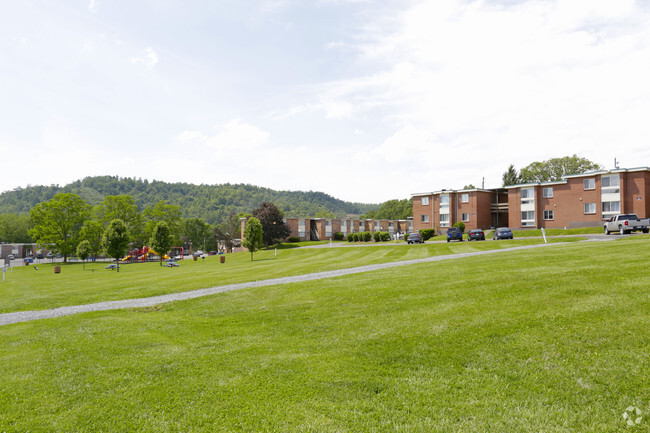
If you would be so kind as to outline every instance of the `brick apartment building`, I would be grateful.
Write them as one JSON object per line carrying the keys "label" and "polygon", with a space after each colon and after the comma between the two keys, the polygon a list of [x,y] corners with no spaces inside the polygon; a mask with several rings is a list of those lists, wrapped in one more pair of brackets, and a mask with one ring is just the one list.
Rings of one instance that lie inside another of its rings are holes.
{"label": "brick apartment building", "polygon": [[602,225],[603,221],[614,215],[628,213],[635,213],[641,218],[648,218],[650,214],[650,203],[647,199],[647,194],[650,190],[650,167],[641,168],[602,170],[573,175],[564,176],[561,181],[507,186],[508,194],[508,212],[510,224],[514,228],[557,228],[594,227]]}
{"label": "brick apartment building", "polygon": [[464,223],[467,230],[480,228],[484,229],[495,226],[508,226],[507,193],[505,189],[468,189],[466,190],[444,190],[433,192],[413,194],[413,218],[414,230],[429,229],[445,229],[460,221]]}
{"label": "brick apartment building", "polygon": [[[291,230],[289,237],[298,237],[301,241],[318,240],[327,240],[334,239],[334,233],[341,232],[345,237],[350,233],[374,232],[379,231],[388,232],[391,236],[396,235],[402,235],[413,231],[413,221],[409,220],[362,219],[342,218],[287,218],[284,220]],[[247,219],[241,218],[241,238],[243,239]]]}
{"label": "brick apartment building", "polygon": [[553,182],[511,185],[495,189],[446,190],[434,192],[413,194],[413,222],[415,231],[427,228],[444,229],[460,221],[464,222],[467,229],[507,226],[514,228],[554,228],[597,227],[614,214],[635,213],[641,218],[650,218],[650,202],[647,198],[650,188],[650,167],[604,170],[564,176],[562,180]]}

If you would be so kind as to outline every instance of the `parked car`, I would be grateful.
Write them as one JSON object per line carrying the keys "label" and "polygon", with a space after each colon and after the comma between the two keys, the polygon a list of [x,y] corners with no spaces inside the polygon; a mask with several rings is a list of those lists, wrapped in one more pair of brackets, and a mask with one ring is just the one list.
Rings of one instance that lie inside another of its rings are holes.
{"label": "parked car", "polygon": [[485,235],[483,230],[479,229],[473,229],[469,231],[468,236],[468,241],[477,240],[485,240]]}
{"label": "parked car", "polygon": [[12,254],[11,254],[6,257],[10,260],[14,260],[15,258],[16,257]]}
{"label": "parked car", "polygon": [[493,233],[492,238],[493,240],[506,239],[513,239],[513,234],[510,228],[506,227],[500,227],[502,228],[497,228]]}
{"label": "parked car", "polygon": [[633,231],[641,231],[644,233],[649,233],[650,223],[649,219],[639,219],[636,214],[622,214],[613,216],[607,220],[607,221],[604,225],[604,232],[608,235],[613,232],[618,232],[621,234],[627,234]]}
{"label": "parked car", "polygon": [[452,240],[458,240],[462,242],[463,240],[463,232],[457,227],[450,227],[447,231],[447,242],[449,242]]}
{"label": "parked car", "polygon": [[52,252],[48,252],[46,255],[47,260],[48,259],[52,259],[54,256]]}
{"label": "parked car", "polygon": [[407,238],[407,243],[409,244],[420,243],[424,243],[424,241],[422,237],[419,233],[411,233]]}
{"label": "parked car", "polygon": [[199,251],[194,252],[193,256],[195,257],[199,257],[203,255],[203,251],[201,250],[197,250]]}
{"label": "parked car", "polygon": [[38,259],[43,259],[44,257],[43,253],[38,253],[36,257]]}

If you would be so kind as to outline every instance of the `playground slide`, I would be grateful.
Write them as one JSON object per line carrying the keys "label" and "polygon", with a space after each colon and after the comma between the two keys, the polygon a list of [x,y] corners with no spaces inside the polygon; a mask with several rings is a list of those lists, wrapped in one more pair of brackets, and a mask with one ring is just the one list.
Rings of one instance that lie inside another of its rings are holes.
{"label": "playground slide", "polygon": [[[149,250],[149,254],[150,253],[160,256],[161,255],[157,253],[157,252],[150,248]],[[166,254],[162,256],[164,260],[165,259],[166,260],[170,258],[167,254]]]}

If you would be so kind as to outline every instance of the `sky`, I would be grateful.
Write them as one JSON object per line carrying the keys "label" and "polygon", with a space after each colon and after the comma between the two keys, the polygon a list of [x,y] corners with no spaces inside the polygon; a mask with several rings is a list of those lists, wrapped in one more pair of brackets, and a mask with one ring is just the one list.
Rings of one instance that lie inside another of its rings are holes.
{"label": "sky", "polygon": [[376,203],[445,188],[498,187],[510,163],[519,169],[533,162],[576,154],[610,169],[616,158],[623,169],[650,165],[650,3],[645,0],[195,0],[20,0],[0,4],[0,192],[30,185],[62,185],[89,176],[105,175],[200,184],[245,183],[281,190],[321,191],[345,201]]}

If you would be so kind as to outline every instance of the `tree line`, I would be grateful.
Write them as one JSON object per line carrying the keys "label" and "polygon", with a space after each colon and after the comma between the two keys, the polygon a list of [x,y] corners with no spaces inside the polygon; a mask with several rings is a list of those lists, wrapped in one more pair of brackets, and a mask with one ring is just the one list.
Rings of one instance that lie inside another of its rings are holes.
{"label": "tree line", "polygon": [[[155,244],[164,253],[174,246],[181,246],[195,250],[217,250],[219,241],[224,241],[226,247],[232,247],[233,240],[239,237],[240,230],[239,215],[231,215],[228,220],[218,225],[211,225],[198,218],[182,218],[180,206],[171,204],[164,199],[140,211],[133,198],[127,195],[107,196],[94,207],[89,204],[76,193],[59,193],[51,199],[38,204],[31,209],[27,220],[22,215],[14,225],[19,227],[21,236],[24,230],[30,240],[35,242],[41,247],[62,255],[65,261],[77,252],[78,247],[83,244],[81,251],[83,255],[94,256],[106,253],[111,257],[125,245],[141,246]],[[0,218],[0,222],[7,223],[11,218]],[[162,231],[167,232],[164,236],[157,233]]]}
{"label": "tree line", "polygon": [[144,209],[164,200],[179,206],[182,218],[199,218],[212,225],[225,223],[231,215],[250,211],[264,202],[273,202],[289,216],[298,218],[321,217],[335,217],[342,218],[349,214],[360,215],[379,208],[377,204],[352,203],[340,200],[321,192],[307,191],[279,191],[246,184],[197,185],[185,183],[171,183],[113,176],[95,176],[76,181],[62,187],[57,185],[45,186],[29,186],[25,188],[18,188],[0,194],[0,214],[26,214],[37,204],[50,200],[56,195],[62,193],[72,193],[77,195],[94,208],[108,196],[126,195],[132,197],[138,208]]}
{"label": "tree line", "polygon": [[575,155],[558,158],[552,158],[548,160],[534,162],[524,167],[518,172],[512,163],[502,175],[502,186],[531,183],[539,183],[557,181],[561,180],[563,176],[584,173],[593,170],[599,170],[604,167],[587,159]]}

